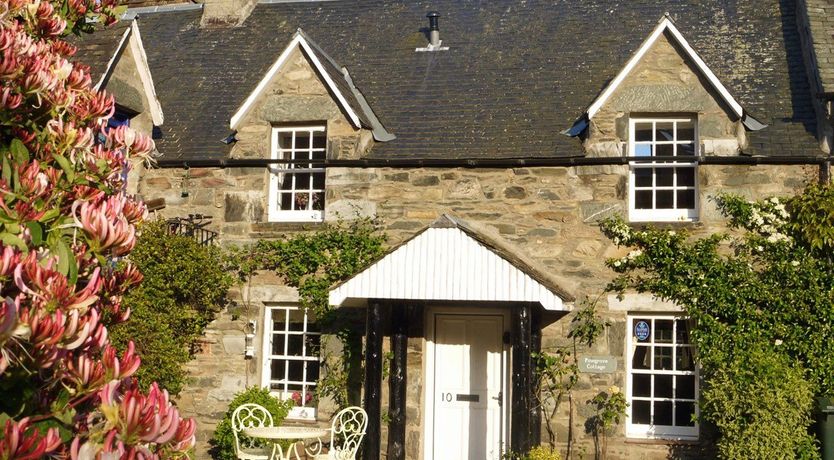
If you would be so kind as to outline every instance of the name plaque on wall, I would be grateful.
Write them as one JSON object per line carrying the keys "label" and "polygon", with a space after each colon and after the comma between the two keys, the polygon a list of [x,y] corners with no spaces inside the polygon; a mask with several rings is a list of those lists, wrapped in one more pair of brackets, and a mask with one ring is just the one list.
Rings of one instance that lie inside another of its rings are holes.
{"label": "name plaque on wall", "polygon": [[578,362],[580,372],[589,373],[606,374],[615,372],[617,368],[617,361],[615,357],[611,356],[588,356],[586,357],[581,357]]}

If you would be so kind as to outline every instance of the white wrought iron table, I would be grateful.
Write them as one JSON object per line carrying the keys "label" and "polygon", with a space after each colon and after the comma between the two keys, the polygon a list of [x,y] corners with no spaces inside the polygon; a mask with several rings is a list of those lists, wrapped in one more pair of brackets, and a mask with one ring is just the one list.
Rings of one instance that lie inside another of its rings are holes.
{"label": "white wrought iron table", "polygon": [[244,428],[243,431],[246,435],[255,438],[262,439],[273,444],[274,447],[271,455],[271,459],[288,460],[292,458],[301,459],[296,442],[284,451],[277,442],[283,440],[300,441],[314,439],[318,440],[309,448],[304,448],[307,453],[314,456],[320,452],[322,447],[322,443],[321,438],[329,436],[329,428],[294,426],[280,426],[278,427],[260,427]]}

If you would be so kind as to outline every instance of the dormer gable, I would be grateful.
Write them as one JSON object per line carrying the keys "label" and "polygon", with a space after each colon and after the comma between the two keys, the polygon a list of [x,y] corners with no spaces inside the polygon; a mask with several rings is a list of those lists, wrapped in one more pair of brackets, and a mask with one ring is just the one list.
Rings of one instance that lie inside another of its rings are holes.
{"label": "dormer gable", "polygon": [[[637,112],[691,112],[691,106],[683,100],[679,108],[673,103],[663,103],[663,98],[673,101],[682,94],[655,94],[660,104],[640,104],[638,100],[634,106],[622,107],[622,99],[629,99],[623,93],[628,90],[629,82],[633,87],[635,82],[645,78],[649,72],[643,72],[648,65],[652,65],[651,72],[668,72],[681,63],[691,71],[683,72],[678,76],[682,81],[692,75],[697,78],[703,88],[722,108],[731,120],[740,122],[746,130],[755,131],[763,129],[767,126],[751,116],[718,78],[681,33],[667,12],[660,20],[657,25],[619,72],[604,88],[572,126],[563,133],[573,137],[583,133],[595,118],[599,117],[605,108],[613,104],[618,106],[609,108],[616,111]],[[677,59],[671,66],[668,56],[657,58],[657,51],[659,47],[673,48]],[[651,64],[645,62],[653,58]]]}
{"label": "dormer gable", "polygon": [[313,69],[353,128],[371,130],[376,141],[383,142],[394,139],[393,135],[384,129],[362,94],[354,84],[350,75],[346,68],[340,66],[299,28],[289,43],[236,112],[232,115],[229,125],[232,130],[237,130],[250,112],[258,103],[267,92],[268,87],[290,61],[293,54],[297,51],[301,53]]}
{"label": "dormer gable", "polygon": [[[119,38],[115,49],[110,51],[106,64],[100,68],[100,73],[92,75],[96,82],[94,88],[98,90],[106,89],[115,96],[117,103],[129,112],[139,113],[147,112],[154,126],[162,126],[164,122],[164,115],[157,95],[141,35],[138,20],[131,20]],[[86,60],[87,56],[82,52],[79,58],[84,64],[88,64]]]}

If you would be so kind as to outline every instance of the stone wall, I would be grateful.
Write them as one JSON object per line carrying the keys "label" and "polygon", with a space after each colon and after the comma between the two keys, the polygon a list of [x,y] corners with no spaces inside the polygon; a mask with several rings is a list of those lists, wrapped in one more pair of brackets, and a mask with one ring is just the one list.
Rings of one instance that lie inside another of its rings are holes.
{"label": "stone wall", "polygon": [[[332,168],[327,171],[327,220],[337,219],[336,210],[344,217],[371,215],[378,217],[393,246],[414,234],[445,212],[475,224],[492,228],[513,247],[553,275],[578,298],[599,296],[612,274],[602,263],[606,258],[624,256],[601,235],[596,225],[598,219],[626,211],[626,166],[597,166],[593,167],[498,169],[454,169]],[[296,293],[271,276],[263,275],[252,282],[250,288],[235,293],[238,303],[249,307],[236,310],[240,317],[234,322],[227,312],[209,329],[204,350],[190,367],[192,379],[179,402],[185,414],[199,417],[201,444],[209,437],[217,416],[223,413],[234,392],[260,382],[260,353],[253,361],[244,361],[241,344],[245,320],[262,321],[264,304],[298,301]],[[201,213],[214,217],[212,228],[220,231],[223,244],[275,237],[283,233],[316,229],[316,224],[261,223],[251,209],[230,198],[245,194],[255,200],[264,200],[265,189],[252,189],[254,176],[266,177],[263,169],[193,169],[183,185],[185,171],[173,169],[147,171],[140,189],[146,199],[165,197],[169,206],[160,213],[171,216]],[[816,176],[816,168],[776,166],[700,166],[699,171],[701,218],[698,223],[677,223],[668,225],[690,229],[698,236],[725,228],[710,197],[727,191],[751,197],[794,193]],[[590,413],[585,401],[610,385],[624,387],[626,311],[658,308],[644,298],[609,311],[603,297],[601,309],[614,324],[592,353],[618,356],[618,372],[610,375],[583,375],[577,394],[576,429],[580,445],[592,452],[591,438],[583,434],[581,424]],[[408,416],[408,458],[416,458],[422,436],[421,416],[423,340],[419,336],[409,339]],[[625,442],[621,426],[610,440],[610,458],[664,458],[670,449],[691,449],[689,445],[652,444]],[[564,342],[569,316],[544,329],[544,347]],[[564,411],[556,419],[563,440],[567,429],[567,415]],[[321,420],[327,419],[327,410],[319,415]]]}

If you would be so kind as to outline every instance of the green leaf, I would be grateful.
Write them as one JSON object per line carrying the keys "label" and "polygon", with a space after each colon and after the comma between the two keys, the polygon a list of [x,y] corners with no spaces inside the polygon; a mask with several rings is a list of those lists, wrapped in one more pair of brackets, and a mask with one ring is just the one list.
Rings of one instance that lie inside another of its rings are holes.
{"label": "green leaf", "polygon": [[40,223],[36,222],[29,222],[24,225],[29,229],[31,237],[31,241],[34,246],[40,246],[43,241],[43,229]]}
{"label": "green leaf", "polygon": [[[71,270],[70,267],[76,265],[74,255],[69,246],[65,243],[63,239],[58,238],[55,242],[52,248],[53,253],[58,257],[57,270],[58,271],[63,274],[69,276]],[[76,266],[75,270],[77,270]]]}
{"label": "green leaf", "polygon": [[23,239],[15,234],[7,232],[2,232],[0,235],[0,242],[8,246],[15,246],[23,251],[27,251],[27,246]]}
{"label": "green leaf", "polygon": [[4,152],[2,160],[2,179],[8,183],[11,181],[12,173],[12,169],[10,164],[8,154],[7,156]]}
{"label": "green leaf", "polygon": [[16,163],[22,165],[28,163],[30,159],[30,155],[28,150],[21,140],[16,138],[11,141],[10,150]]}
{"label": "green leaf", "polygon": [[61,155],[53,154],[53,157],[67,176],[67,178],[70,182],[74,182],[75,176],[75,171],[73,167],[67,158]]}

